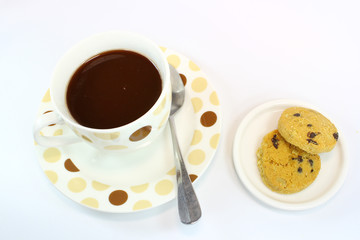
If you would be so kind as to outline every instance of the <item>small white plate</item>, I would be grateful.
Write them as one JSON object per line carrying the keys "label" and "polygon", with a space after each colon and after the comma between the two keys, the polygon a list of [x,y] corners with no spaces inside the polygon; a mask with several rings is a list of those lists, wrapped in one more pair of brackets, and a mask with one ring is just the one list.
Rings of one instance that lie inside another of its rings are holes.
{"label": "small white plate", "polygon": [[[161,205],[175,198],[176,191],[175,167],[170,132],[168,126],[159,138],[145,148],[129,153],[101,153],[84,142],[66,146],[46,148],[35,144],[41,167],[56,188],[69,198],[83,205],[100,211],[121,213],[126,212],[133,212],[151,208]],[[190,60],[184,56],[169,49],[162,48],[167,60],[182,74],[183,82],[186,75],[186,83],[185,88],[186,96],[184,105],[175,116],[176,127],[180,145],[188,172],[193,181],[202,176],[213,158],[220,138],[221,120],[220,106],[217,94],[211,86],[204,73]],[[65,125],[56,125],[44,128],[41,133],[47,136],[75,134]],[[53,109],[48,91],[41,102],[38,115]]]}
{"label": "small white plate", "polygon": [[309,104],[293,100],[282,99],[268,102],[257,107],[250,111],[242,121],[237,130],[234,141],[233,150],[233,159],[235,168],[238,175],[245,187],[257,198],[263,202],[273,207],[286,210],[302,210],[312,208],[321,205],[330,199],[339,190],[343,183],[347,172],[348,165],[348,161],[342,133],[336,124],[332,121],[337,127],[339,131],[339,140],[332,152],[320,154],[321,160],[321,169],[315,181],[308,187],[302,191],[294,194],[280,194],[272,191],[264,185],[260,176],[257,166],[256,150],[260,147],[263,137],[271,131],[277,129],[278,120],[282,112],[287,108],[295,106],[300,106],[310,108],[318,111],[327,116],[317,108]]}

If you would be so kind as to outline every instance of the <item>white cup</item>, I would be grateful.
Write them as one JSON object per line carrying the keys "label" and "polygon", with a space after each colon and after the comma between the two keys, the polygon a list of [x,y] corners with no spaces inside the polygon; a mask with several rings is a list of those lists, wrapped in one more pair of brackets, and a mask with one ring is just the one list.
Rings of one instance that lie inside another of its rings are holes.
{"label": "white cup", "polygon": [[[53,111],[39,116],[35,123],[33,132],[35,140],[39,145],[46,146],[59,146],[84,141],[101,150],[122,151],[133,150],[146,145],[153,141],[163,130],[167,121],[170,112],[171,102],[171,88],[169,67],[166,59],[162,51],[155,43],[144,37],[134,33],[115,31],[111,31],[92,36],[82,41],[69,50],[59,61],[53,73],[50,88],[50,95],[53,106]],[[76,122],[70,113],[66,103],[66,94],[69,81],[76,70],[85,62],[92,57],[99,54],[111,50],[127,50],[136,52],[146,57],[154,63],[158,70],[162,81],[162,90],[158,99],[148,112],[139,118],[130,123],[116,128],[106,129],[98,129],[86,127]],[[44,136],[40,135],[40,130],[51,124],[65,124],[77,134],[73,136]]]}

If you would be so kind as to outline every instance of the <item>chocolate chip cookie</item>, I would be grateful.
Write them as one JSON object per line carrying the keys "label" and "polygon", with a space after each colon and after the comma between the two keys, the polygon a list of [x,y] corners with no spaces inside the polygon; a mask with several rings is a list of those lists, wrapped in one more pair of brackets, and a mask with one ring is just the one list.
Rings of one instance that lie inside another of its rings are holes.
{"label": "chocolate chip cookie", "polygon": [[300,107],[292,107],[285,110],[280,117],[278,124],[278,130],[285,140],[292,144],[309,153],[314,154],[331,151],[335,146],[339,136],[338,132],[333,123],[320,113],[311,109]]}
{"label": "chocolate chip cookie", "polygon": [[283,137],[279,134],[278,130],[274,130],[265,136],[260,147],[257,152],[257,165],[262,179],[265,185],[273,191],[280,193],[287,194],[299,192],[307,187],[316,179],[321,167],[321,163],[319,155],[315,154],[310,154],[285,141]]}

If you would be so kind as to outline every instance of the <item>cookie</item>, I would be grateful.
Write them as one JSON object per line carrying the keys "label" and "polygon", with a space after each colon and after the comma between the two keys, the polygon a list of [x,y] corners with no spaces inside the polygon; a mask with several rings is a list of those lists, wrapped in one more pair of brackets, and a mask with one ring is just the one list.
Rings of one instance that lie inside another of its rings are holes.
{"label": "cookie", "polygon": [[260,147],[257,152],[257,164],[262,180],[267,187],[276,192],[286,194],[299,192],[307,187],[316,179],[321,167],[321,163],[319,155],[315,154],[310,154],[285,141],[283,137],[279,134],[278,130],[274,130],[264,137]]}
{"label": "cookie", "polygon": [[309,153],[316,154],[330,151],[334,148],[339,137],[338,132],[334,124],[320,113],[311,109],[300,107],[292,107],[287,109],[282,113],[278,123],[278,130],[285,140],[292,144]]}

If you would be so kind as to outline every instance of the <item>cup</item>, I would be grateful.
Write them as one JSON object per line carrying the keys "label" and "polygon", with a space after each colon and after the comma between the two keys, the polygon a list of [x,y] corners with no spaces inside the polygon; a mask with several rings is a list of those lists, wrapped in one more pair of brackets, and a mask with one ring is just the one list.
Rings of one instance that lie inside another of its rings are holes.
{"label": "cup", "polygon": [[[150,40],[138,34],[128,32],[112,31],[92,36],[80,42],[69,50],[60,60],[56,66],[52,76],[50,88],[50,95],[53,107],[52,111],[41,115],[36,119],[33,130],[35,141],[40,145],[48,147],[65,145],[83,141],[100,150],[117,151],[125,151],[134,150],[149,144],[163,131],[170,113],[171,103],[171,88],[169,67],[166,59],[160,48]],[[104,52],[114,50],[125,50],[138,53],[149,59],[156,67],[159,73],[162,83],[162,89],[159,97],[153,106],[143,115],[137,119],[125,125],[109,129],[97,129],[84,126],[75,121],[68,108],[66,100],[66,95],[69,82],[76,70],[85,62],[92,57]],[[52,124],[65,124],[76,134],[72,136],[43,136],[39,133],[43,128]]]}

